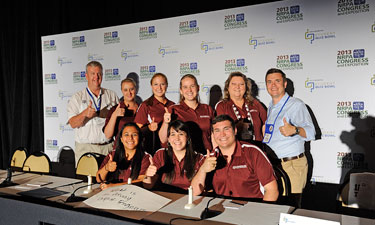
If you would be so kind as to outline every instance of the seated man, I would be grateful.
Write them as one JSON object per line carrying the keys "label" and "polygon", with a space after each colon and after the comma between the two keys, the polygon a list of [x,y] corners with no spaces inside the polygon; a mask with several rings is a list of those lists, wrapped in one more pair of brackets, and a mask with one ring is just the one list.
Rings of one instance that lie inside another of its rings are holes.
{"label": "seated man", "polygon": [[[208,173],[213,172],[212,181],[213,188],[216,194],[231,197],[254,198],[261,198],[265,201],[276,201],[278,197],[278,191],[277,184],[273,169],[268,159],[262,151],[257,147],[249,143],[236,140],[235,136],[237,131],[233,119],[227,115],[220,115],[213,119],[211,126],[214,140],[218,146],[212,154],[207,151],[206,160],[192,180],[193,194],[198,195],[202,193],[205,187],[205,181]],[[264,188],[264,196],[260,189],[261,184]]]}

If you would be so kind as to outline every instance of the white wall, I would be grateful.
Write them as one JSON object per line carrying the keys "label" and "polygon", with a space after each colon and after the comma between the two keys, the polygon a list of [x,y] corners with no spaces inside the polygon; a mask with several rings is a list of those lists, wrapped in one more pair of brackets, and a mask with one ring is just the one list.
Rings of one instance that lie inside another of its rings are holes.
{"label": "white wall", "polygon": [[[259,98],[264,104],[269,105],[270,97],[265,89],[264,76],[268,68],[275,67],[282,69],[293,82],[295,90],[294,96],[303,100],[313,111],[322,132],[322,139],[311,143],[314,165],[313,180],[320,182],[339,183],[342,173],[342,163],[345,168],[343,174],[353,167],[353,162],[371,162],[375,157],[367,152],[374,141],[375,125],[373,121],[375,106],[373,98],[375,89],[374,60],[374,41],[375,35],[374,14],[375,0],[315,0],[291,0],[159,20],[78,32],[47,36],[42,37],[45,121],[45,151],[55,162],[59,148],[65,145],[74,146],[74,131],[67,123],[66,105],[71,95],[87,86],[84,75],[85,65],[92,60],[100,61],[104,67],[104,76],[102,86],[114,90],[121,98],[120,81],[133,71],[139,75],[140,88],[139,94],[144,100],[152,94],[148,84],[154,68],[156,72],[162,72],[168,76],[169,82],[167,98],[178,101],[178,88],[180,76],[189,73],[196,75],[201,86],[200,95],[203,102],[208,103],[210,86],[217,85],[223,86],[226,78],[231,71],[240,71],[255,80],[260,89]],[[352,110],[361,112],[361,120],[352,121],[348,114]],[[348,159],[343,163],[343,156]],[[344,144],[340,137],[344,137]]]}

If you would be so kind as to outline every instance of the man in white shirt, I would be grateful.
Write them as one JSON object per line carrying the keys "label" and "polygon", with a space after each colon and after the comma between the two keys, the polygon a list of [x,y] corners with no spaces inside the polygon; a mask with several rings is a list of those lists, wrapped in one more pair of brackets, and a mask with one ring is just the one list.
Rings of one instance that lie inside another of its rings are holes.
{"label": "man in white shirt", "polygon": [[68,113],[68,122],[75,131],[75,157],[76,163],[83,154],[87,152],[94,152],[106,155],[112,150],[113,144],[112,139],[107,139],[102,131],[108,111],[114,105],[118,104],[118,98],[115,92],[101,87],[103,72],[103,68],[100,62],[92,61],[86,65],[86,73],[85,75],[88,83],[86,88],[74,94],[68,103],[67,111]]}

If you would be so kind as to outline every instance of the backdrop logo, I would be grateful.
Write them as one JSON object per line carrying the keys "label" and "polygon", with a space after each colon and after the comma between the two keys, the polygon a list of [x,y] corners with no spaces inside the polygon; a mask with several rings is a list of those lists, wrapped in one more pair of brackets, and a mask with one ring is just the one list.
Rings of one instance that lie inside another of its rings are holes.
{"label": "backdrop logo", "polygon": [[322,130],[322,134],[321,137],[324,138],[335,138],[336,136],[335,131],[331,130]]}
{"label": "backdrop logo", "polygon": [[352,50],[338,50],[337,53],[337,67],[345,67],[364,66],[368,66],[369,62],[369,60],[366,56],[365,58],[365,49],[356,49]]}
{"label": "backdrop logo", "polygon": [[370,8],[369,4],[366,4],[366,0],[339,0],[338,2],[337,15],[347,15],[361,13],[369,12],[369,8]]}
{"label": "backdrop logo", "polygon": [[121,53],[121,58],[123,58],[125,62],[126,61],[129,59],[134,58],[139,56],[138,52],[134,52],[131,50],[122,50]]}
{"label": "backdrop logo", "polygon": [[200,70],[198,68],[198,63],[196,62],[189,62],[191,63],[185,62],[187,63],[180,63],[180,76],[182,76],[186,74],[191,74],[195,76],[199,76],[200,74]]}
{"label": "backdrop logo", "polygon": [[52,73],[50,74],[45,74],[44,76],[45,84],[57,84],[57,80],[58,82],[56,75],[56,73]]}
{"label": "backdrop logo", "polygon": [[179,53],[178,49],[174,47],[168,46],[161,46],[161,44],[158,50],[158,54],[162,56],[163,57],[167,55],[175,54]]}
{"label": "backdrop logo", "polygon": [[67,91],[59,90],[58,95],[61,100],[70,99],[72,95],[73,94]]}
{"label": "backdrop logo", "polygon": [[367,116],[368,114],[368,110],[365,109],[365,102],[363,101],[338,101],[337,104],[337,118],[349,118],[351,113],[359,113],[361,118],[363,118]]}
{"label": "backdrop logo", "polygon": [[206,55],[209,51],[215,51],[224,49],[224,48],[223,44],[219,43],[211,42],[206,42],[202,41],[201,46],[200,44],[201,50],[203,50]]}
{"label": "backdrop logo", "polygon": [[224,16],[224,29],[226,30],[242,28],[246,28],[247,26],[247,22],[245,19],[245,14],[243,13],[239,13],[241,14],[233,14]]}
{"label": "backdrop logo", "polygon": [[46,146],[47,150],[59,150],[58,141],[59,140],[51,139],[46,139]]}
{"label": "backdrop logo", "polygon": [[62,133],[63,135],[64,133],[64,132],[68,131],[69,132],[73,131],[73,128],[68,124],[61,124],[60,122],[59,129]]}
{"label": "backdrop logo", "polygon": [[107,44],[120,43],[120,38],[118,34],[118,31],[114,31],[112,32],[105,32],[104,35],[104,44]]}
{"label": "backdrop logo", "polygon": [[290,55],[281,55],[277,56],[276,65],[276,67],[281,69],[284,70],[299,70],[303,69],[303,63],[300,58],[300,55],[298,54],[292,54]]}
{"label": "backdrop logo", "polygon": [[72,48],[77,48],[86,47],[86,43],[87,44],[85,40],[85,36],[78,36],[76,37],[72,37]]}
{"label": "backdrop logo", "polygon": [[276,44],[275,43],[274,39],[270,38],[266,38],[265,36],[261,36],[257,37],[250,36],[249,41],[249,45],[254,47],[252,48],[255,49],[259,46],[263,46],[272,44]]}
{"label": "backdrop logo", "polygon": [[342,168],[346,169],[359,168],[366,169],[368,168],[368,164],[369,163],[365,162],[365,154],[361,153],[341,152],[337,152],[337,168]]}
{"label": "backdrop logo", "polygon": [[276,23],[285,23],[290,22],[299,21],[303,20],[303,14],[300,9],[300,6],[298,5],[294,5],[296,6],[285,7],[281,7],[276,9]]}
{"label": "backdrop logo", "polygon": [[151,78],[155,73],[156,71],[156,66],[154,65],[150,65],[152,66],[140,66],[140,78],[143,79]]}
{"label": "backdrop logo", "polygon": [[121,76],[120,78],[119,70],[118,68],[114,68],[112,69],[105,69],[104,77],[105,81],[120,80]]}
{"label": "backdrop logo", "polygon": [[371,32],[375,33],[375,25],[374,23],[371,27]]}
{"label": "backdrop logo", "polygon": [[199,33],[199,27],[197,25],[197,20],[193,20],[189,21],[184,21],[179,23],[179,34],[182,35],[186,35]]}
{"label": "backdrop logo", "polygon": [[51,107],[45,107],[45,117],[58,117],[58,114],[57,107],[55,106]]}
{"label": "backdrop logo", "polygon": [[61,66],[65,64],[71,64],[72,62],[72,60],[67,58],[68,57],[61,57],[59,56],[57,60],[57,63]]}
{"label": "backdrop logo", "polygon": [[46,51],[52,51],[56,50],[55,40],[45,40],[47,41],[43,41],[43,50]]}
{"label": "backdrop logo", "polygon": [[375,86],[375,73],[372,78],[371,76],[371,85]]}
{"label": "backdrop logo", "polygon": [[307,78],[307,80],[305,82],[305,88],[309,89],[311,93],[312,92],[315,90],[322,89],[335,88],[335,82],[329,82],[325,81],[322,79],[311,79]]}
{"label": "backdrop logo", "polygon": [[102,55],[100,55],[96,53],[88,53],[88,61],[102,61],[104,60],[104,56]]}
{"label": "backdrop logo", "polygon": [[245,59],[241,58],[239,59],[231,59],[225,60],[225,74],[229,74],[229,73],[238,71],[243,73],[247,73],[248,72],[248,68],[245,64]]}
{"label": "backdrop logo", "polygon": [[151,26],[147,27],[140,27],[139,32],[139,38],[140,40],[153,39],[157,38],[157,33],[155,29],[155,26]]}
{"label": "backdrop logo", "polygon": [[88,80],[86,80],[85,71],[79,71],[77,72],[73,72],[73,83],[84,83]]}
{"label": "backdrop logo", "polygon": [[319,40],[329,39],[336,38],[335,33],[336,32],[325,32],[324,30],[320,30],[310,31],[308,28],[307,31],[305,33],[305,40],[309,40],[312,45],[314,41]]}

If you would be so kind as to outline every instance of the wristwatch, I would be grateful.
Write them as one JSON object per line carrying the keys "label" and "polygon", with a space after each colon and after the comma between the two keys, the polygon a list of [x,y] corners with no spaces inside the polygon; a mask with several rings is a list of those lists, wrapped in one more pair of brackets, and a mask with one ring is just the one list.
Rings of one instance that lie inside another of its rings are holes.
{"label": "wristwatch", "polygon": [[298,135],[299,135],[300,131],[298,128],[298,127],[295,126],[295,134],[294,132],[293,136]]}

